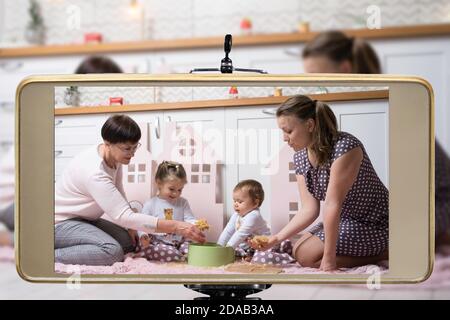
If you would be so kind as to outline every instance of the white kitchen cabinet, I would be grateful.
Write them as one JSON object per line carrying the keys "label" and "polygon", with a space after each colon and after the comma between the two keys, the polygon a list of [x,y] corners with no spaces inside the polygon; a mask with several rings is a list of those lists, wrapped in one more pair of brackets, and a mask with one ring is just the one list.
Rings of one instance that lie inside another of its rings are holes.
{"label": "white kitchen cabinet", "polygon": [[262,48],[249,47],[241,48],[237,47],[232,50],[232,56],[235,67],[246,68],[261,69],[271,74],[299,74],[303,72],[303,65],[300,56],[291,55],[291,52],[298,52],[297,47],[293,47],[292,45],[278,45],[276,46],[266,46],[263,51]]}
{"label": "white kitchen cabinet", "polygon": [[398,40],[399,39],[373,41],[373,44],[380,57],[383,67],[384,73],[394,74],[413,75],[422,77],[432,84],[435,97],[435,134],[450,155],[450,63],[450,37],[414,38],[408,39]]}
{"label": "white kitchen cabinet", "polygon": [[102,142],[101,133],[101,128],[107,116],[101,113],[100,115],[81,115],[59,116],[55,116],[55,182],[58,178],[64,169],[73,157],[87,148],[91,146]]}
{"label": "white kitchen cabinet", "polygon": [[246,179],[255,179],[261,183],[265,192],[265,199],[261,207],[261,212],[263,216],[270,225],[271,221],[270,208],[272,199],[271,194],[271,176],[266,168],[277,156],[284,143],[274,115],[264,112],[268,110],[269,112],[276,106],[267,106],[263,107],[226,108],[225,112],[226,124],[226,130],[228,130],[226,172],[226,198],[230,200],[227,209],[228,218],[233,212],[231,200],[234,186],[240,181]]}
{"label": "white kitchen cabinet", "polygon": [[347,132],[352,134],[360,140],[363,144],[375,170],[383,183],[388,187],[389,169],[388,165],[389,147],[389,119],[388,112],[389,108],[388,101],[381,101],[375,100],[373,101],[343,102],[337,102],[330,104],[331,107],[336,116],[339,128],[339,130]]}

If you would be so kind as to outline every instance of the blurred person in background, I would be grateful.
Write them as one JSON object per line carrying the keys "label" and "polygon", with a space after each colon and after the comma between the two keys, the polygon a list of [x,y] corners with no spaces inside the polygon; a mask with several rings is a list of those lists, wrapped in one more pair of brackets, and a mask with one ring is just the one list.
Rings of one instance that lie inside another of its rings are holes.
{"label": "blurred person in background", "polygon": [[[316,37],[306,44],[302,53],[304,69],[306,73],[352,73],[375,74],[381,73],[381,68],[378,56],[370,44],[361,39],[350,37],[339,31],[327,31],[319,34]],[[438,140],[436,140],[435,149],[435,231],[436,247],[446,244],[450,244],[450,159],[443,149]]]}
{"label": "blurred person in background", "polygon": [[8,245],[12,245],[14,241],[13,233],[14,229],[14,208],[15,186],[15,156],[14,147],[13,145],[0,160],[0,224],[3,224],[6,228],[6,230],[0,230],[0,246]]}

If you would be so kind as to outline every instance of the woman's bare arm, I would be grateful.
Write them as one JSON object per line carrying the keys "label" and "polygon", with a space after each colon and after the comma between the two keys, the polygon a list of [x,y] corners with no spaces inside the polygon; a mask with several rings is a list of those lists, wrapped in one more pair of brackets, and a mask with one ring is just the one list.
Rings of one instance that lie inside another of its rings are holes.
{"label": "woman's bare arm", "polygon": [[319,215],[320,209],[320,202],[315,198],[312,195],[307,189],[304,176],[302,175],[297,175],[297,182],[299,190],[300,195],[301,207],[297,214],[293,218],[276,236],[278,241],[280,242],[293,236],[299,232],[302,231],[313,223]]}

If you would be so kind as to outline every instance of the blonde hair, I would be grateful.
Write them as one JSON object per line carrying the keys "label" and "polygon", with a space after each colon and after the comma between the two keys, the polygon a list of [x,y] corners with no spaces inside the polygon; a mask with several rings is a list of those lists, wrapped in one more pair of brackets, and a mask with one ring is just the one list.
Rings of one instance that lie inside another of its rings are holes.
{"label": "blonde hair", "polygon": [[244,180],[240,182],[234,187],[233,192],[240,190],[242,190],[248,192],[249,197],[253,200],[253,202],[257,204],[259,208],[261,206],[264,200],[264,191],[262,186],[258,181],[250,179],[246,180]]}
{"label": "blonde hair", "polygon": [[321,101],[313,100],[306,96],[302,95],[296,95],[286,100],[285,102],[281,104],[276,113],[276,117],[285,116],[293,116],[302,121],[306,121],[311,118],[315,121],[315,125],[313,133],[313,142],[311,148],[317,158],[319,167],[326,165],[330,158],[333,145],[337,138],[338,133],[337,128],[337,121],[333,112],[329,106]]}
{"label": "blonde hair", "polygon": [[163,182],[169,180],[176,178],[181,180],[185,182],[187,182],[187,177],[186,172],[182,164],[176,162],[168,161],[162,161],[158,166],[155,176],[155,180]]}

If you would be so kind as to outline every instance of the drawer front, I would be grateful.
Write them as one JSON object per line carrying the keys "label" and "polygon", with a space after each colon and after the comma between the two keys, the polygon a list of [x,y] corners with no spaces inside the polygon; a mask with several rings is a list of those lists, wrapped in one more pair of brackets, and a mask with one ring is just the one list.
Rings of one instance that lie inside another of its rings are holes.
{"label": "drawer front", "polygon": [[73,159],[71,158],[55,158],[55,177],[61,175],[63,171],[70,162]]}
{"label": "drawer front", "polygon": [[55,148],[62,146],[87,146],[99,143],[103,141],[100,134],[96,128],[77,127],[79,128],[68,128],[55,130]]}
{"label": "drawer front", "polygon": [[59,146],[55,146],[55,160],[57,159],[61,159],[72,158],[74,157],[85,150],[90,146],[88,145],[81,145],[77,146],[65,145],[61,145]]}
{"label": "drawer front", "polygon": [[101,127],[106,120],[106,115],[82,115],[80,116],[55,116],[55,129],[64,128],[70,128],[74,127],[78,128],[89,127],[97,127],[101,128]]}
{"label": "drawer front", "polygon": [[[101,128],[105,119],[105,115],[95,116],[88,115],[90,116],[75,116],[55,117],[55,149],[64,146],[87,146],[103,142],[102,141],[101,134]],[[71,152],[72,148],[68,150]],[[76,151],[78,149],[72,149]]]}

